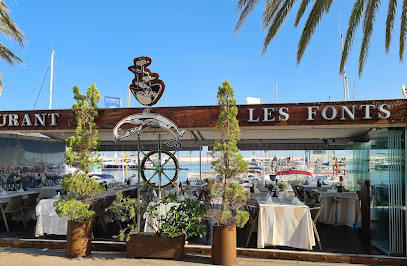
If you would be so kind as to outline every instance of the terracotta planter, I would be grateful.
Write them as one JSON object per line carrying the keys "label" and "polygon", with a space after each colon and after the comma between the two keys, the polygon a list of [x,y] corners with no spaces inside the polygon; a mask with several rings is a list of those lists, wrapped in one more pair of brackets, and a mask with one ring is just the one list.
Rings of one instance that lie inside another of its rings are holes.
{"label": "terracotta planter", "polygon": [[67,235],[66,256],[72,258],[77,258],[87,256],[91,254],[92,242],[91,244],[92,234],[92,226],[91,222],[86,223],[82,223],[70,221],[68,221]]}
{"label": "terracotta planter", "polygon": [[236,264],[236,248],[237,244],[236,237],[236,226],[212,226],[212,263],[219,265],[231,265]]}
{"label": "terracotta planter", "polygon": [[126,252],[128,258],[164,258],[177,260],[181,260],[183,256],[184,250],[185,240],[185,236],[177,237],[173,238],[167,237],[161,237],[156,235],[146,234],[139,234],[131,236],[129,241],[126,241]]}

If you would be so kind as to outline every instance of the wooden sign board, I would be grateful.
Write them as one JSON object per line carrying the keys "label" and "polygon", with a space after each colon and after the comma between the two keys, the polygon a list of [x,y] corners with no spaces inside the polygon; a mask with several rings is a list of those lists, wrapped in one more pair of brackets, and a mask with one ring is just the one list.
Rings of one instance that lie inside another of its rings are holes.
{"label": "wooden sign board", "polygon": [[[274,104],[242,105],[238,105],[238,118],[240,126],[244,128],[255,127],[284,127],[307,126],[318,126],[322,127],[337,126],[369,125],[373,127],[384,126],[399,126],[407,125],[407,100],[385,100],[363,101],[304,103]],[[0,130],[41,131],[57,130],[68,131],[75,131],[76,121],[72,110],[64,110],[41,110],[19,111],[6,111],[0,112]],[[211,128],[215,127],[219,112],[219,106],[184,106],[180,107],[152,107],[151,112],[163,115],[175,123],[180,129],[201,128]],[[97,125],[100,130],[112,130],[120,120],[127,116],[143,112],[144,108],[111,108],[99,110],[99,116],[96,120]]]}

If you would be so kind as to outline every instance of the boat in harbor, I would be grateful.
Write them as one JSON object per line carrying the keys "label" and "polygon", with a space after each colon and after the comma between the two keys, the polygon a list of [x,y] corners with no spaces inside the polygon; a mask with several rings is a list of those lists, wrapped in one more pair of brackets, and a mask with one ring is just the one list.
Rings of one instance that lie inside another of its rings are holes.
{"label": "boat in harbor", "polygon": [[102,166],[104,170],[113,169],[123,169],[127,167],[129,169],[137,169],[137,164],[130,160],[128,158],[127,162],[126,159],[121,160],[117,160],[109,158],[105,158],[102,162]]}

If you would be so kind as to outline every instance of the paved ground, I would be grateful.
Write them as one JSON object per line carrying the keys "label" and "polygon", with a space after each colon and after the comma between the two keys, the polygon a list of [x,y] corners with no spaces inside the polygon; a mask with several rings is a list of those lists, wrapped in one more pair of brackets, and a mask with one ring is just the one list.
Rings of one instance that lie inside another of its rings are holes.
{"label": "paved ground", "polygon": [[[127,259],[124,252],[104,252],[94,251],[89,257],[78,259],[65,258],[65,250],[50,249],[46,250],[27,248],[10,248],[0,247],[0,265],[4,266],[15,265],[65,266],[65,265],[86,266],[96,265],[101,266],[114,265],[118,265],[122,266],[127,265],[163,265],[167,266],[174,265],[211,265],[211,260],[209,256],[198,256],[194,254],[193,256],[185,256],[182,261],[147,259]],[[311,265],[315,266],[326,265],[334,266],[349,265],[351,264],[347,264],[333,263],[335,264],[298,261],[262,259],[238,258],[237,265],[244,265],[248,266],[253,265],[259,266],[266,265],[277,265],[281,266],[292,265]]]}

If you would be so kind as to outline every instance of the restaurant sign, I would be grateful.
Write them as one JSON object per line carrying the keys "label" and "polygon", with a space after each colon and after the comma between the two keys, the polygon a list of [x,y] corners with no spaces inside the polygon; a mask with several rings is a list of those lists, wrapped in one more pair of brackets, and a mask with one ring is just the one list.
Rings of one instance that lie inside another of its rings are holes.
{"label": "restaurant sign", "polygon": [[[334,120],[354,120],[359,115],[363,120],[380,119],[388,119],[391,115],[391,105],[384,103],[377,106],[370,104],[348,105],[341,105],[337,106],[328,105],[324,107],[322,106],[305,106],[306,110],[305,109],[303,120],[312,121],[317,118],[329,121]],[[263,122],[286,121],[290,120],[290,111],[289,107],[272,107],[262,108],[261,114],[254,108],[248,108],[248,122]]]}
{"label": "restaurant sign", "polygon": [[57,126],[58,122],[57,120],[61,115],[58,113],[22,113],[24,114],[18,113],[8,113],[6,114],[0,114],[0,127],[26,127],[39,126]]}

